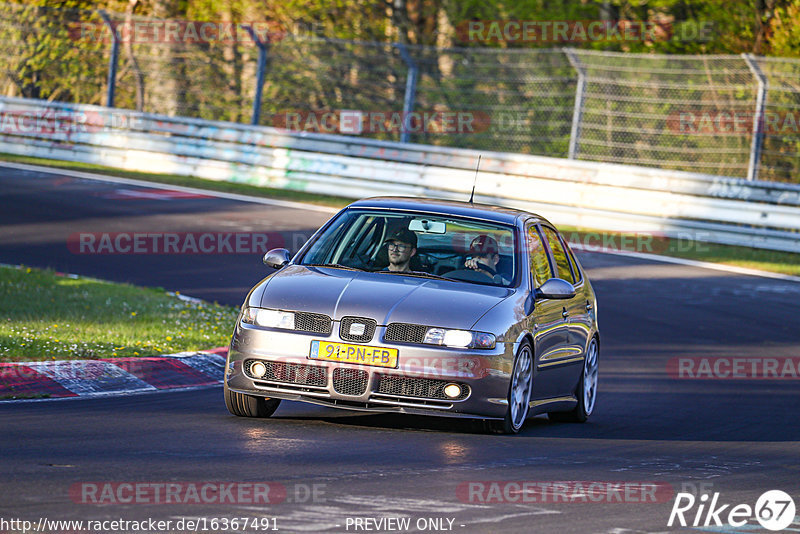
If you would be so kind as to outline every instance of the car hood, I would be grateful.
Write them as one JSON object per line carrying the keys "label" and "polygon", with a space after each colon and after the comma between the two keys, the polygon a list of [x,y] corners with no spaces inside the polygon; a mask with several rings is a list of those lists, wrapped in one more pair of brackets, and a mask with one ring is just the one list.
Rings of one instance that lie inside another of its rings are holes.
{"label": "car hood", "polygon": [[355,271],[332,268],[289,265],[261,282],[265,286],[254,291],[254,296],[260,293],[260,307],[325,314],[337,321],[346,316],[369,317],[384,325],[394,322],[425,324],[449,328],[469,329],[489,310],[514,293],[513,289],[393,274]]}

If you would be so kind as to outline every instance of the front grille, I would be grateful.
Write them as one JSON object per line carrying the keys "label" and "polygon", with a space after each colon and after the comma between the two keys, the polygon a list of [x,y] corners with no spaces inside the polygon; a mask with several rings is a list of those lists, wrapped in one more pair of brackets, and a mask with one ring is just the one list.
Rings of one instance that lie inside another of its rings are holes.
{"label": "front grille", "polygon": [[[263,361],[264,360],[246,360],[244,364],[245,374],[249,377],[258,380],[320,386],[325,387],[327,380],[326,369],[321,367],[292,363]],[[267,370],[263,377],[254,377],[250,371],[252,364],[259,361],[264,364]]]}
{"label": "front grille", "polygon": [[326,315],[306,312],[295,312],[295,322],[294,326],[295,330],[309,332],[313,333],[328,334],[332,332],[332,319]]}
{"label": "front grille", "polygon": [[333,387],[336,392],[345,395],[359,396],[363,395],[367,388],[368,376],[367,371],[361,369],[339,368],[335,368],[333,374]]}
{"label": "front grille", "polygon": [[[376,327],[376,321],[368,318],[354,317],[342,317],[340,325],[340,337],[344,340],[356,342],[369,342],[373,337]],[[355,325],[363,325],[363,334],[352,334],[351,329]]]}
{"label": "front grille", "polygon": [[377,393],[389,395],[453,401],[465,399],[470,394],[469,386],[463,384],[459,384],[462,389],[461,394],[456,398],[447,397],[444,393],[444,387],[452,382],[443,380],[422,378],[415,378],[386,375],[380,375]]}
{"label": "front grille", "polygon": [[390,323],[387,327],[385,335],[385,340],[390,342],[409,343],[423,343],[426,332],[428,327],[421,325],[402,323]]}

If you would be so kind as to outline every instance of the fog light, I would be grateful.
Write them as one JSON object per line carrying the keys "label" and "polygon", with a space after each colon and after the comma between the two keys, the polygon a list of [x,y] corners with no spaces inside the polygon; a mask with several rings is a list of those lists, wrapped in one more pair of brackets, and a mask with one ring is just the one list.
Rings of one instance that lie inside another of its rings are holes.
{"label": "fog light", "polygon": [[250,374],[257,378],[263,377],[266,373],[266,366],[260,362],[256,362],[250,365]]}
{"label": "fog light", "polygon": [[456,398],[460,396],[462,391],[460,386],[456,384],[449,384],[444,387],[444,393],[447,397],[452,398]]}

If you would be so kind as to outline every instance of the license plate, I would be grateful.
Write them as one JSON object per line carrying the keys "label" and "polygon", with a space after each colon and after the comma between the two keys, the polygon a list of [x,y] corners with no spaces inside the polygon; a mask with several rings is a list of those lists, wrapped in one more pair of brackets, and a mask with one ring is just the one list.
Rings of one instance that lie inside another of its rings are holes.
{"label": "license plate", "polygon": [[323,360],[382,367],[397,368],[398,354],[397,349],[379,347],[313,340],[311,346],[309,358],[319,360]]}

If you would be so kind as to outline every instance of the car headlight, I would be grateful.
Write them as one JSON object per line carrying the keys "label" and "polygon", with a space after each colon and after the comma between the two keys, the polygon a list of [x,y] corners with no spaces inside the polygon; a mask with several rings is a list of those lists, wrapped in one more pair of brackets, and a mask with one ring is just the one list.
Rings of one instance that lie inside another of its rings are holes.
{"label": "car headlight", "polygon": [[423,343],[458,348],[494,349],[496,340],[494,335],[490,333],[432,327],[428,328],[424,338]]}
{"label": "car headlight", "polygon": [[278,310],[250,307],[244,307],[242,313],[242,323],[265,327],[291,330],[295,330],[295,313]]}

